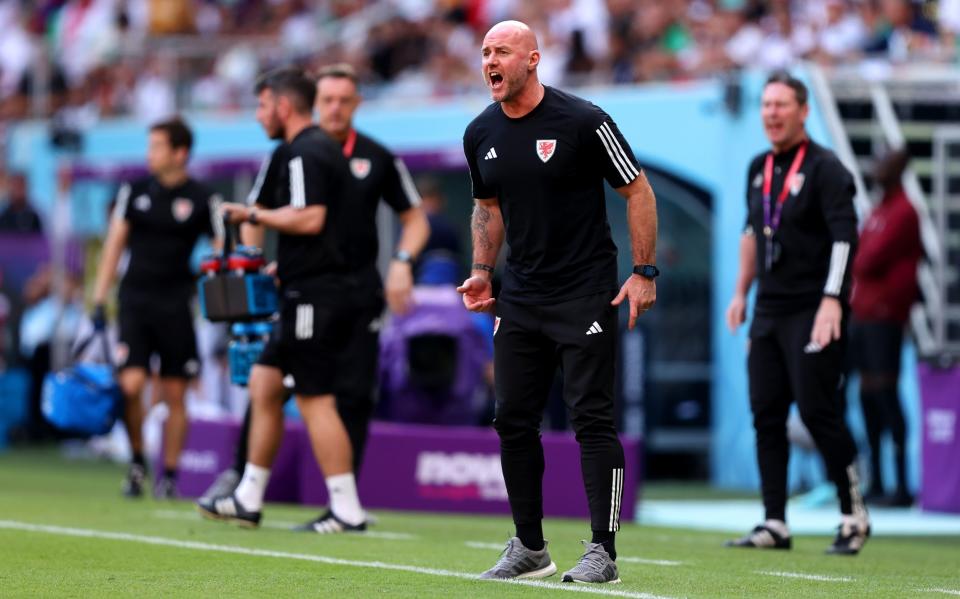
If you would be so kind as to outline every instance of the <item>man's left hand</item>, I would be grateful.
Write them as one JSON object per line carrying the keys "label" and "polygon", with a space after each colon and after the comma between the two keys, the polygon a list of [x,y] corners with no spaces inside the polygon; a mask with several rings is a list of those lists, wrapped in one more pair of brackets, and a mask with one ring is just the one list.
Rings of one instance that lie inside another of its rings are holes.
{"label": "man's left hand", "polygon": [[221,211],[231,224],[239,224],[244,222],[247,220],[249,212],[249,207],[240,203],[223,203],[221,206]]}
{"label": "man's left hand", "polygon": [[386,300],[390,310],[395,314],[404,314],[409,310],[410,306],[413,284],[412,266],[406,262],[393,260],[390,265],[385,283],[385,290]]}
{"label": "man's left hand", "polygon": [[839,299],[832,297],[824,297],[816,314],[810,337],[810,347],[818,351],[826,347],[832,342],[839,339],[841,335],[842,309]]}
{"label": "man's left hand", "polygon": [[624,299],[628,299],[630,310],[628,325],[628,329],[633,330],[638,316],[651,308],[656,300],[656,284],[654,280],[633,274],[626,280],[617,296],[610,304],[618,307]]}

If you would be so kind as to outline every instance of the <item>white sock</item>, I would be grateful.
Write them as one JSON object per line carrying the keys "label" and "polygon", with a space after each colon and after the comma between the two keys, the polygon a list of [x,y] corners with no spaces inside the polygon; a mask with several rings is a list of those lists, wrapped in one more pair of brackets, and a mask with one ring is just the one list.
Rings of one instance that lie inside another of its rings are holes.
{"label": "white sock", "polygon": [[247,461],[242,479],[235,492],[236,497],[239,501],[243,508],[249,511],[260,511],[263,504],[263,499],[270,476],[270,469],[254,465]]}
{"label": "white sock", "polygon": [[336,517],[350,525],[357,525],[365,521],[365,513],[360,503],[357,491],[355,479],[353,473],[346,473],[325,478],[330,500],[330,510]]}
{"label": "white sock", "polygon": [[778,533],[784,538],[791,536],[789,530],[785,522],[781,520],[769,519],[764,522],[764,526]]}

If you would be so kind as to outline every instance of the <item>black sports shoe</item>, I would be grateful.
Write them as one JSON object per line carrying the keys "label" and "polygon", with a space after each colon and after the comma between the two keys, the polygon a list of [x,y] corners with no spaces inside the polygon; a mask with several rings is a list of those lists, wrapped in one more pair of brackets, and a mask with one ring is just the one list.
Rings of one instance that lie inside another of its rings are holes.
{"label": "black sports shoe", "polygon": [[320,534],[332,534],[348,532],[365,532],[367,527],[367,522],[364,521],[356,525],[352,525],[345,522],[328,510],[328,511],[317,518],[302,525],[296,526],[292,530],[299,532],[312,532]]}
{"label": "black sports shoe", "polygon": [[226,495],[220,496],[209,499],[202,499],[196,502],[197,509],[202,516],[209,519],[231,522],[246,528],[255,528],[259,526],[261,518],[261,511],[250,511],[244,508],[233,493]]}
{"label": "black sports shoe", "polygon": [[585,548],[585,552],[576,565],[562,575],[562,582],[593,583],[620,583],[621,581],[616,563],[607,552],[602,544],[589,542],[583,540],[581,541]]}
{"label": "black sports shoe", "polygon": [[792,545],[792,539],[789,535],[785,537],[776,531],[762,524],[754,528],[751,532],[740,538],[725,542],[726,547],[759,548],[768,549],[791,549]]}
{"label": "black sports shoe", "polygon": [[132,463],[129,468],[128,472],[122,484],[122,493],[125,497],[132,498],[138,498],[142,496],[144,483],[146,478],[146,468],[140,464]]}
{"label": "black sports shoe", "polygon": [[156,499],[165,500],[173,500],[178,498],[178,494],[176,488],[176,480],[169,477],[162,477],[154,489],[154,495]]}
{"label": "black sports shoe", "polygon": [[868,521],[858,523],[842,523],[838,528],[837,534],[832,544],[826,551],[827,554],[842,555],[857,555],[864,545],[871,533],[871,527]]}

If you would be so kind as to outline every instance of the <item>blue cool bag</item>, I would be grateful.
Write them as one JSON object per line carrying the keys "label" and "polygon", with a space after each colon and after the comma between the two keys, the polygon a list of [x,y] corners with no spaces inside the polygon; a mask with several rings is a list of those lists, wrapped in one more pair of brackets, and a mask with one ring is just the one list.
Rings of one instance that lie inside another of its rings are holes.
{"label": "blue cool bag", "polygon": [[47,374],[43,381],[41,409],[44,416],[54,427],[63,431],[92,436],[108,433],[121,413],[122,407],[121,392],[115,380],[114,367],[110,361],[105,332],[95,332],[75,354],[81,353],[91,340],[98,336],[102,338],[105,357],[108,363],[78,363],[59,372]]}

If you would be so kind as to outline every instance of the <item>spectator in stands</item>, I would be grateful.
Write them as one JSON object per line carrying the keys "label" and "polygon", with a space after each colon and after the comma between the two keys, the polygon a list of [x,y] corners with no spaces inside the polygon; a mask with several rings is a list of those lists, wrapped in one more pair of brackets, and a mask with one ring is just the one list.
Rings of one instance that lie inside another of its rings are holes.
{"label": "spectator in stands", "polygon": [[849,0],[825,0],[825,18],[817,33],[817,48],[814,53],[814,58],[820,62],[828,64],[838,63],[851,58],[863,47],[869,32],[863,18],[858,12],[850,10]]}
{"label": "spectator in stands", "polygon": [[867,498],[880,499],[885,495],[882,480],[880,441],[882,433],[889,431],[893,440],[896,471],[896,490],[893,496],[886,499],[886,503],[905,507],[913,503],[906,482],[906,429],[898,392],[898,388],[903,331],[913,304],[918,299],[917,268],[922,252],[918,217],[902,186],[901,179],[908,162],[906,150],[891,151],[878,162],[875,177],[883,190],[882,200],[864,223],[858,250],[853,265],[851,352],[854,367],[860,371],[860,397],[871,453],[871,480]]}
{"label": "spectator in stands", "polygon": [[25,174],[17,171],[9,175],[8,192],[6,205],[0,213],[0,233],[14,233],[37,234],[42,233],[42,225],[40,217],[30,204],[27,193],[27,180]]}
{"label": "spectator in stands", "polygon": [[911,0],[881,0],[880,5],[882,19],[885,24],[866,45],[864,49],[867,54],[884,56],[893,62],[903,62],[913,55],[930,54],[936,42],[938,33],[935,25],[922,14]]}

